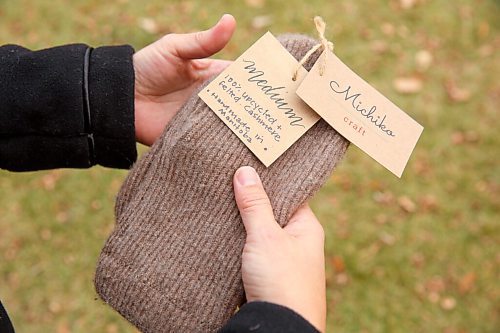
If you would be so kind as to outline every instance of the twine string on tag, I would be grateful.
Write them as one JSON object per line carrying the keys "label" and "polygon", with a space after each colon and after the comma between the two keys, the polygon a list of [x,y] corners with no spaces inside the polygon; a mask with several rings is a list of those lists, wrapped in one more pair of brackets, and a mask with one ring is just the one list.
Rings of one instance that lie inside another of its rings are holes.
{"label": "twine string on tag", "polygon": [[[334,48],[334,44],[326,39],[325,35],[326,25],[325,21],[319,15],[314,18],[315,25],[319,35],[320,43],[311,48],[299,62],[293,74],[292,80],[295,81],[297,80],[298,73],[300,69],[305,63],[317,50],[322,49],[320,50],[325,51],[328,49],[333,52]],[[326,53],[323,53],[321,57],[319,68],[320,77],[323,76],[326,65]]]}

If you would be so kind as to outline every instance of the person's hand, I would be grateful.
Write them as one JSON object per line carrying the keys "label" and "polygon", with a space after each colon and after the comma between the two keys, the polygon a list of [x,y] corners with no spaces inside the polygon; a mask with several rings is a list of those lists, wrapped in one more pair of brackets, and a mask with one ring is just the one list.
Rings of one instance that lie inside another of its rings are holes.
{"label": "person's hand", "polygon": [[169,34],[134,54],[133,58],[135,73],[135,117],[136,139],[143,144],[150,145],[158,138],[167,124],[200,84],[213,75],[219,73],[230,64],[230,61],[206,59],[224,48],[229,41],[236,27],[235,19],[231,15],[225,14],[215,26],[208,30],[189,34]]}
{"label": "person's hand", "polygon": [[326,303],[324,249],[324,234],[323,229],[308,205],[301,206],[292,217],[286,227],[282,229],[275,220],[269,199],[255,170],[250,167],[242,167],[236,171],[234,178],[234,189],[236,201],[247,233],[246,243],[242,254],[242,276],[247,302],[264,301],[288,307],[301,315],[319,330],[324,333],[326,324]]}

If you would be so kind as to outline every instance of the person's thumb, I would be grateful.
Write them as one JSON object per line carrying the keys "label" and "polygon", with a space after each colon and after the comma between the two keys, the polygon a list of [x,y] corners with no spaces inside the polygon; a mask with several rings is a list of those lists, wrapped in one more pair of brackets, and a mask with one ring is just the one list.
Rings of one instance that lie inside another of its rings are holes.
{"label": "person's thumb", "polygon": [[224,14],[217,24],[208,30],[193,33],[183,34],[171,34],[166,36],[165,42],[170,44],[170,47],[174,49],[174,54],[183,59],[199,59],[209,57],[224,48],[231,38],[234,32],[236,26],[236,22],[233,16],[229,14]]}
{"label": "person's thumb", "polygon": [[262,183],[257,173],[252,167],[245,166],[238,169],[235,174],[233,182],[236,202],[240,212],[247,234],[250,234],[261,228],[279,228],[279,227],[275,220],[269,199],[262,185]]}

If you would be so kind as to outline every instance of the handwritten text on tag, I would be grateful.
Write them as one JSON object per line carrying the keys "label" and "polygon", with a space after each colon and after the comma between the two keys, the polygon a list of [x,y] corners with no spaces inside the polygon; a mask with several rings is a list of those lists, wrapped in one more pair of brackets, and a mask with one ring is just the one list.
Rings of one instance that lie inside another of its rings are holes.
{"label": "handwritten text on tag", "polygon": [[[313,125],[319,120],[319,116],[295,94],[301,81],[292,81],[292,74],[297,66],[298,62],[279,42],[269,31],[199,93],[199,96],[216,114],[265,165],[269,166]],[[306,72],[305,68],[300,68],[300,77],[304,77]]]}
{"label": "handwritten text on tag", "polygon": [[362,79],[350,69],[336,56],[328,50],[322,56],[326,56],[326,66],[322,76],[319,72],[319,60],[303,80],[297,91],[298,95],[326,121],[341,134],[397,176],[401,176],[411,154],[424,128]]}

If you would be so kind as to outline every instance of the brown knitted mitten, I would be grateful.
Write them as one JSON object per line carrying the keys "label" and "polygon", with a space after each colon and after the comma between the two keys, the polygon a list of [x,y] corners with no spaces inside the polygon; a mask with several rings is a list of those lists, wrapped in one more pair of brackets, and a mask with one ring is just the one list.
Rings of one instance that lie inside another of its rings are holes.
{"label": "brown knitted mitten", "polygon": [[[214,113],[195,93],[173,119],[159,139],[132,169],[121,189],[116,204],[116,226],[106,243],[99,259],[95,280],[96,289],[102,298],[143,332],[214,332],[223,326],[245,298],[241,277],[241,255],[245,240],[245,232],[234,199],[232,181],[234,173],[240,166],[249,165],[256,169],[270,198],[277,221],[283,226],[300,205],[310,198],[327,179],[343,156],[348,145],[346,140],[322,120],[316,124],[272,165],[266,168]],[[284,35],[278,39],[297,60],[301,59],[317,42],[313,39],[299,35]],[[304,65],[309,71],[319,55],[319,51]]]}

